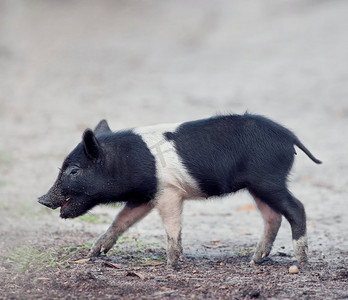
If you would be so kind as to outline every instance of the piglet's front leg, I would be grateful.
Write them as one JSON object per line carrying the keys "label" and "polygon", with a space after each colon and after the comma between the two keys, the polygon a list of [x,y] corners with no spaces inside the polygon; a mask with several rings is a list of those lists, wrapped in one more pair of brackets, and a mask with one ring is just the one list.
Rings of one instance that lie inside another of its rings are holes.
{"label": "piglet's front leg", "polygon": [[106,232],[98,238],[92,247],[89,254],[89,257],[98,256],[102,253],[107,253],[113,246],[116,242],[120,235],[122,234],[130,227],[145,216],[152,210],[154,206],[152,204],[146,203],[135,206],[127,203],[123,206]]}
{"label": "piglet's front leg", "polygon": [[156,204],[163,222],[167,236],[167,265],[175,269],[178,267],[178,261],[182,256],[181,233],[181,216],[182,212],[183,202],[181,194],[177,190],[173,188],[174,189],[167,189],[163,194],[158,200]]}

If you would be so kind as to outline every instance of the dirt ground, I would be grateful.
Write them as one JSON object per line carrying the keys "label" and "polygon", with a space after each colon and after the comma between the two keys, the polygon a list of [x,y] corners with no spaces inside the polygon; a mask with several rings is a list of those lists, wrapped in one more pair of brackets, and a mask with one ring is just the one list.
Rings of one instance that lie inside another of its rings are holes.
{"label": "dirt ground", "polygon": [[[88,298],[137,299],[348,299],[348,224],[347,220],[348,144],[345,131],[348,127],[348,2],[343,0],[327,1],[198,1],[22,1],[0,0],[0,182],[0,299],[84,299]],[[290,189],[306,206],[309,243],[309,267],[296,274],[289,274],[288,268],[295,263],[289,225],[284,219],[270,257],[259,266],[250,267],[248,263],[262,231],[262,221],[249,195],[243,192],[220,199],[185,202],[183,218],[183,238],[184,256],[179,272],[166,268],[165,234],[157,212],[152,213],[129,230],[107,256],[91,260],[85,259],[91,244],[109,226],[119,207],[97,207],[84,217],[66,221],[59,219],[59,213],[43,207],[37,203],[37,197],[45,193],[54,181],[64,157],[78,143],[85,128],[95,126],[100,119],[107,118],[113,130],[152,124],[177,122],[211,116],[217,113],[242,113],[247,111],[268,116],[293,130],[307,147],[324,163],[318,167],[299,150],[290,180]]]}

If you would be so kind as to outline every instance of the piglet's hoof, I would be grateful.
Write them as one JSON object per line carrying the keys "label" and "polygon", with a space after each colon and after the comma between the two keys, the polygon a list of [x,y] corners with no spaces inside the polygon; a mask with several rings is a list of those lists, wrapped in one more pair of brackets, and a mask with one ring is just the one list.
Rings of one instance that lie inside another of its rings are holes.
{"label": "piglet's hoof", "polygon": [[94,244],[93,245],[89,253],[89,257],[98,256],[102,253],[106,254],[113,246],[115,242],[115,239],[112,234],[106,233],[105,234],[98,238]]}
{"label": "piglet's hoof", "polygon": [[309,266],[307,261],[302,261],[304,262],[300,262],[299,265],[301,269],[301,270],[305,270],[308,269],[308,265]]}
{"label": "piglet's hoof", "polygon": [[250,266],[255,266],[258,264],[253,260],[252,259],[249,263]]}
{"label": "piglet's hoof", "polygon": [[102,253],[106,254],[108,251],[105,247],[101,246],[98,247],[97,245],[95,246],[93,246],[93,247],[90,251],[88,255],[88,257],[97,257],[101,255],[101,253]]}
{"label": "piglet's hoof", "polygon": [[92,251],[92,250],[88,253],[88,257],[96,257],[100,256],[101,252],[99,251]]}
{"label": "piglet's hoof", "polygon": [[180,270],[181,268],[178,262],[177,261],[175,262],[167,262],[167,266],[168,268],[173,270],[176,271]]}

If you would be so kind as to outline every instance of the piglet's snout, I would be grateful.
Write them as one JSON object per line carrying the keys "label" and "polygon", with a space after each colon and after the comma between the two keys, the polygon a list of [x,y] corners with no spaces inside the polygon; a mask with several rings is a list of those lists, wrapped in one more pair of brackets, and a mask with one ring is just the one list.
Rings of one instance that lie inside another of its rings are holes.
{"label": "piglet's snout", "polygon": [[41,204],[46,206],[52,209],[55,209],[59,207],[61,205],[59,205],[50,199],[50,197],[46,194],[38,198],[38,202]]}

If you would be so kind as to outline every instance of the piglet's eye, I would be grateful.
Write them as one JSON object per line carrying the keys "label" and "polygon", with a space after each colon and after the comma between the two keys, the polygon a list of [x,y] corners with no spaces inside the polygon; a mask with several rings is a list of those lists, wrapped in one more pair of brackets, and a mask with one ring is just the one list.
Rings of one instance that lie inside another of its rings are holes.
{"label": "piglet's eye", "polygon": [[79,169],[75,168],[71,169],[71,170],[69,174],[70,175],[75,176],[79,174]]}

